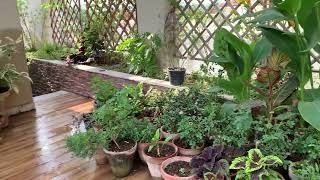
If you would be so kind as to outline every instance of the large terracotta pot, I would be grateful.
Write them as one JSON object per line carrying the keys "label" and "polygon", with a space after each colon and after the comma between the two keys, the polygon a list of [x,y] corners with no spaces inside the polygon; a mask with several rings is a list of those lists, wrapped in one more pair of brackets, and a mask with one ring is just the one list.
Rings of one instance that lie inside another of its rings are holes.
{"label": "large terracotta pot", "polygon": [[0,94],[0,129],[7,127],[9,122],[8,120],[8,116],[5,106],[7,97],[10,95],[10,91],[8,89],[8,91],[1,93]]}
{"label": "large terracotta pot", "polygon": [[121,152],[114,152],[103,149],[106,154],[108,161],[109,161],[112,172],[115,176],[120,178],[123,177],[127,176],[131,171],[133,166],[134,156],[136,152],[137,148],[137,143],[135,143],[134,147],[133,147],[129,150]]}
{"label": "large terracotta pot", "polygon": [[140,158],[142,162],[146,164],[145,156],[144,149],[150,144],[148,143],[138,143],[138,150],[139,158]]}
{"label": "large terracotta pot", "polygon": [[164,131],[163,127],[164,128],[162,125],[160,129],[161,135],[161,137],[165,139],[169,137],[171,137],[172,140],[177,139],[179,139],[180,135],[178,134],[172,134],[165,131]]}
{"label": "large terracotta pot", "polygon": [[160,167],[162,162],[172,157],[175,157],[177,155],[178,151],[178,147],[173,144],[174,143],[158,142],[161,144],[166,144],[171,146],[174,147],[175,151],[174,153],[168,156],[164,157],[153,157],[149,156],[145,153],[147,150],[149,146],[146,146],[143,152],[144,154],[145,159],[147,163],[148,167],[150,173],[154,180],[155,179],[161,179]]}
{"label": "large terracotta pot", "polygon": [[173,144],[174,144],[178,147],[178,151],[179,155],[184,156],[192,157],[197,155],[201,154],[201,153],[204,148],[204,144],[203,142],[202,146],[196,149],[187,149],[180,147],[175,143],[178,139],[174,139],[176,140],[173,140]]}
{"label": "large terracotta pot", "polygon": [[177,161],[184,161],[190,163],[191,159],[191,157],[176,156],[168,159],[162,162],[160,170],[162,178],[165,180],[196,180],[198,176],[194,175],[187,177],[181,177],[169,175],[169,174],[165,172],[165,168],[170,164]]}

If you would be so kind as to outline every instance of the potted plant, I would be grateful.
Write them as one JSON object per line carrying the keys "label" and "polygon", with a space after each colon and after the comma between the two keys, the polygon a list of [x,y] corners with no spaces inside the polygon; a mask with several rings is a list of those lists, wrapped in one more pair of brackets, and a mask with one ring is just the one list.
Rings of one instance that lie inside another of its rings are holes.
{"label": "potted plant", "polygon": [[172,56],[168,56],[169,63],[168,72],[169,80],[170,84],[177,86],[179,86],[183,84],[185,80],[186,72],[186,68],[184,68],[184,64],[186,60],[181,60],[181,62],[180,63],[180,59],[174,57],[174,55]]}
{"label": "potted plant", "polygon": [[[8,124],[8,116],[5,109],[6,99],[10,94],[12,90],[14,93],[19,93],[19,90],[17,86],[16,81],[22,78],[25,78],[31,81],[33,81],[31,79],[26,72],[20,72],[17,70],[15,65],[9,62],[5,62],[0,68],[0,129],[6,127]],[[16,45],[21,42],[21,39],[14,40],[8,37],[6,38],[8,42],[9,43],[4,43],[0,40],[0,58],[6,60],[10,60],[15,52],[16,50]]]}
{"label": "potted plant", "polygon": [[[136,86],[127,86],[113,94],[111,98],[107,99],[104,105],[99,108],[95,109],[92,115],[92,120],[102,128],[95,132],[96,136],[90,136],[90,131],[87,132],[87,136],[83,136],[86,141],[75,143],[67,143],[67,147],[71,147],[74,146],[80,149],[85,149],[90,147],[90,152],[79,157],[86,157],[87,155],[91,155],[96,151],[98,147],[102,146],[109,162],[113,173],[117,177],[125,177],[130,173],[133,166],[134,155],[137,149],[136,134],[136,125],[139,121],[134,117],[136,111],[139,106],[139,98],[143,88],[140,84]],[[72,142],[72,138],[77,138],[77,136],[71,136],[66,140]],[[69,150],[74,152],[74,148],[69,148]],[[84,142],[88,143],[83,144]]]}
{"label": "potted plant", "polygon": [[320,179],[320,169],[318,164],[306,161],[299,161],[301,162],[296,162],[292,163],[289,167],[289,176],[291,180],[311,180]]}
{"label": "potted plant", "polygon": [[142,120],[144,121],[138,121],[140,122],[136,125],[137,129],[135,130],[136,134],[136,139],[138,143],[138,153],[140,158],[143,163],[146,163],[144,154],[144,150],[151,142],[154,134],[152,133],[156,131],[156,127],[153,124],[146,120]]}
{"label": "potted plant", "polygon": [[160,129],[157,129],[156,133],[155,133],[151,143],[144,149],[144,156],[147,163],[148,167],[150,173],[153,178],[161,178],[160,167],[161,163],[166,160],[177,155],[178,151],[178,149],[174,144],[170,143],[169,144],[170,138],[168,138],[164,141],[160,141]]}
{"label": "potted plant", "polygon": [[161,175],[164,180],[196,180],[196,175],[192,172],[192,168],[190,164],[191,158],[189,157],[177,156],[168,159],[162,162],[160,172],[161,170]]}
{"label": "potted plant", "polygon": [[192,156],[199,155],[202,151],[204,147],[204,142],[206,134],[206,131],[205,131],[207,123],[206,122],[207,119],[200,117],[193,116],[191,117],[187,116],[181,120],[178,125],[178,130],[180,137],[179,139],[174,139],[173,142],[178,148],[179,150],[179,154],[183,156]]}
{"label": "potted plant", "polygon": [[236,158],[233,160],[231,166],[230,164],[230,169],[233,169],[238,170],[236,175],[236,179],[259,179],[266,180],[270,179],[277,180],[284,180],[284,177],[279,173],[278,172],[271,169],[272,166],[281,165],[284,163],[276,156],[271,155],[269,156],[264,156],[259,149],[252,149],[248,151],[248,156],[244,156]]}
{"label": "potted plant", "polygon": [[227,160],[223,159],[223,156],[224,146],[216,145],[217,146],[213,146],[205,148],[200,155],[196,156],[194,156],[191,160],[191,168],[192,166],[194,172],[196,173],[198,178],[211,179],[223,179],[229,180],[229,164]]}

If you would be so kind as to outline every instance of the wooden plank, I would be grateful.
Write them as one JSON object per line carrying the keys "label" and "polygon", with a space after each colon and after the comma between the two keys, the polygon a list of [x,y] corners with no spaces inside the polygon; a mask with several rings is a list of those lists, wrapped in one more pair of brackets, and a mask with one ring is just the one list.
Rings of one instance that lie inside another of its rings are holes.
{"label": "wooden plank", "polygon": [[[4,138],[0,142],[0,179],[20,180],[31,179],[47,180],[56,179],[82,179],[86,180],[95,179],[115,179],[108,165],[97,166],[94,159],[89,160],[85,160],[73,157],[65,148],[65,139],[70,133],[73,122],[72,116],[91,111],[93,107],[92,100],[64,91],[60,91],[51,94],[35,97],[36,111],[28,112],[10,118],[10,126],[4,130],[0,132],[0,137]],[[130,176],[124,179],[131,180],[146,180],[151,179],[146,167],[136,162],[134,172]]]}

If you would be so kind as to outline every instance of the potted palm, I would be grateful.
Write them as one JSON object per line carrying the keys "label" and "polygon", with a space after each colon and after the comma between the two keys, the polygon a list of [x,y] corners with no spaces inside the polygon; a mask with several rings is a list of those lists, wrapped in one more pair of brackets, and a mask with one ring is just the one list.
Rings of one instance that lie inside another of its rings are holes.
{"label": "potted palm", "polygon": [[5,107],[7,97],[9,96],[11,92],[18,93],[19,93],[19,90],[16,84],[16,81],[22,78],[25,78],[31,81],[30,76],[29,78],[28,73],[24,72],[20,72],[17,70],[15,65],[9,62],[11,59],[16,50],[16,45],[22,41],[20,39],[16,40],[10,39],[12,38],[6,37],[7,43],[2,43],[2,41],[0,41],[0,59],[3,59],[4,63],[4,65],[0,67],[0,129],[6,127],[8,124],[8,116]]}

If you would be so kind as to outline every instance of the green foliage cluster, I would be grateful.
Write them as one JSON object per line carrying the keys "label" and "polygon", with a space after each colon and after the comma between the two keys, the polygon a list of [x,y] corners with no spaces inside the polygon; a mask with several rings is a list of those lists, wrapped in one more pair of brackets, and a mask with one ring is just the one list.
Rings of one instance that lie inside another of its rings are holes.
{"label": "green foliage cluster", "polygon": [[72,54],[76,52],[77,50],[73,48],[70,48],[62,46],[55,44],[48,43],[44,43],[40,48],[34,51],[28,52],[27,51],[26,57],[27,55],[27,59],[31,60],[34,58],[44,59],[51,60],[61,60],[63,59],[70,54]]}
{"label": "green foliage cluster", "polygon": [[315,180],[320,178],[320,169],[319,164],[308,162],[310,161],[300,161],[302,162],[293,163],[291,167],[293,172],[292,173],[300,179],[307,180]]}
{"label": "green foliage cluster", "polygon": [[158,76],[160,71],[157,66],[157,56],[161,47],[161,41],[160,37],[156,34],[146,32],[148,33],[137,34],[132,37],[125,40],[119,45],[117,47],[117,51],[128,52],[124,54],[126,55],[125,61],[129,69],[129,73],[140,74],[145,75],[150,77],[154,77]]}

